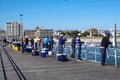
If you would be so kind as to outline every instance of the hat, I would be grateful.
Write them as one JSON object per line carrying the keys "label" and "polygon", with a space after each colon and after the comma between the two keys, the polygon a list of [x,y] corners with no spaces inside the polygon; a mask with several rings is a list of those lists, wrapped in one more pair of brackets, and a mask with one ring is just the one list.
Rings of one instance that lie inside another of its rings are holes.
{"label": "hat", "polygon": [[107,32],[105,34],[106,37],[110,36],[110,34],[111,33]]}
{"label": "hat", "polygon": [[81,36],[81,33],[78,33],[78,36]]}

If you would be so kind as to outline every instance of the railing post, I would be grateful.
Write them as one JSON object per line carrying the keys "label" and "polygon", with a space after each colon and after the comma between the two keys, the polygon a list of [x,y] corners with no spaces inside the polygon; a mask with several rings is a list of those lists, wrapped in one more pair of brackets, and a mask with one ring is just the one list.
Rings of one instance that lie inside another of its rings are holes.
{"label": "railing post", "polygon": [[97,61],[97,57],[96,52],[97,54],[96,49],[96,45],[95,47],[95,63]]}
{"label": "railing post", "polygon": [[87,47],[85,47],[85,57],[87,60]]}
{"label": "railing post", "polygon": [[116,48],[114,49],[115,55],[115,67],[117,67],[117,52]]}

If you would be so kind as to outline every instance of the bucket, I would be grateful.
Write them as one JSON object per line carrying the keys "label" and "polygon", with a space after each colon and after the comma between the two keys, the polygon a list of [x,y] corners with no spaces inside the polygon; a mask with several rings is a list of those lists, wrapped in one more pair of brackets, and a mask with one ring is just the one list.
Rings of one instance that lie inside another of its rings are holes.
{"label": "bucket", "polygon": [[41,50],[41,57],[46,57],[48,54],[48,50],[45,48]]}
{"label": "bucket", "polygon": [[61,55],[63,54],[56,54],[56,59],[59,61],[61,61]]}
{"label": "bucket", "polygon": [[49,56],[52,55],[52,51],[48,51],[48,54]]}

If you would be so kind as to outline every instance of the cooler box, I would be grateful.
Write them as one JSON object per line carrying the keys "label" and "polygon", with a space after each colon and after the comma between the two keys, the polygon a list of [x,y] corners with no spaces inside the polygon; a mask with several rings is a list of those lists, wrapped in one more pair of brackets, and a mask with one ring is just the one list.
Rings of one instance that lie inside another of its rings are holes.
{"label": "cooler box", "polygon": [[56,60],[61,61],[61,55],[63,54],[56,54]]}
{"label": "cooler box", "polygon": [[43,48],[41,51],[41,57],[47,57],[48,53],[48,49],[47,48]]}
{"label": "cooler box", "polygon": [[15,45],[15,51],[20,51],[20,42],[16,42]]}
{"label": "cooler box", "polygon": [[25,52],[32,53],[32,48],[30,47],[26,47],[25,50]]}

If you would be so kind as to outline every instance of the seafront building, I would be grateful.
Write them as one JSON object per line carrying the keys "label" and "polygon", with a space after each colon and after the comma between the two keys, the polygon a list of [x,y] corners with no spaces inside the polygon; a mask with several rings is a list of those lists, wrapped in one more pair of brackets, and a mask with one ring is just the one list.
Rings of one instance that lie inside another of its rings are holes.
{"label": "seafront building", "polygon": [[49,36],[47,37],[53,36],[53,29],[45,29],[42,27],[38,27],[36,28],[34,29],[36,30],[26,30],[24,31],[24,35],[29,37],[29,38],[33,37],[33,38],[37,36],[42,37],[44,37]]}
{"label": "seafront building", "polygon": [[24,30],[24,36],[27,36],[31,38],[31,37],[35,37],[35,34],[36,30]]}
{"label": "seafront building", "polygon": [[6,23],[7,25],[6,33],[7,39],[10,39],[17,38],[15,39],[22,38],[24,34],[23,29],[23,25],[19,24],[21,23],[15,22],[10,22]]}
{"label": "seafront building", "polygon": [[4,31],[4,30],[0,28],[0,41],[6,38],[6,31]]}
{"label": "seafront building", "polygon": [[42,27],[37,27],[36,29],[35,36],[44,37],[49,36],[47,37],[53,36],[53,29],[44,29],[44,26],[40,26]]}

